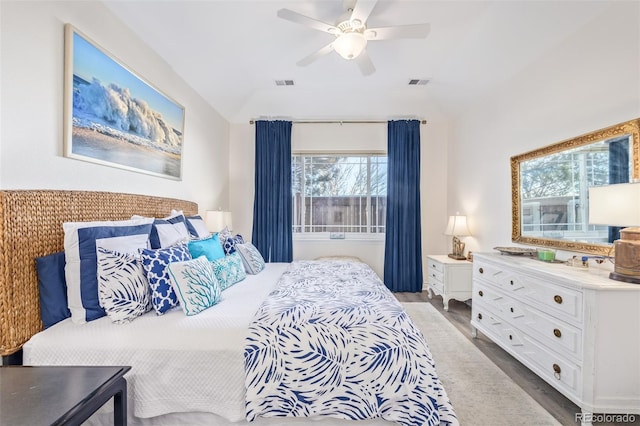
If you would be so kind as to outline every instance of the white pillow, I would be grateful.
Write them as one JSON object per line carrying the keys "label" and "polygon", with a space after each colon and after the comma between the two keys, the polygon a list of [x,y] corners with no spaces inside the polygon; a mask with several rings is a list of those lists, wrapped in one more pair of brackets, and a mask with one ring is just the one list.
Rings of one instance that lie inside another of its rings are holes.
{"label": "white pillow", "polygon": [[169,274],[171,278],[171,284],[177,296],[181,306],[186,315],[190,316],[198,313],[218,303],[221,298],[221,288],[214,272],[213,265],[209,262],[205,256],[201,256],[196,259],[182,262],[173,262],[168,265]]}
{"label": "white pillow", "polygon": [[104,309],[100,306],[98,296],[97,263],[97,252],[96,243],[99,239],[101,244],[113,250],[123,252],[131,252],[134,247],[146,248],[147,240],[150,234],[153,218],[144,218],[121,221],[69,222],[63,223],[65,259],[66,259],[65,274],[67,289],[68,305],[73,323],[82,323],[100,318],[105,315]]}
{"label": "white pillow", "polygon": [[241,244],[236,244],[235,246],[236,250],[240,253],[246,272],[253,275],[257,274],[263,270],[265,266],[265,262],[262,256],[255,246],[250,243],[245,243]]}

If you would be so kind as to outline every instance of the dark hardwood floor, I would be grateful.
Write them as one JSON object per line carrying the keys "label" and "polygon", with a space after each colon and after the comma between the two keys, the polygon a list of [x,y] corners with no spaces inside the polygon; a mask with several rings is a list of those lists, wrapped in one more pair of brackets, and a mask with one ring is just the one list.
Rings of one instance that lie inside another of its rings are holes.
{"label": "dark hardwood floor", "polygon": [[[472,338],[470,322],[471,316],[471,307],[466,303],[453,300],[449,301],[449,311],[444,310],[441,296],[435,296],[429,300],[426,290],[420,293],[393,293],[400,302],[419,302],[430,303],[467,338],[528,394],[541,405],[563,425],[578,425],[576,418],[576,413],[580,413],[580,408],[573,403],[501,348],[479,332],[477,338]],[[606,422],[593,424],[602,426],[617,425],[640,426],[640,415],[634,415],[635,422],[616,423]]]}

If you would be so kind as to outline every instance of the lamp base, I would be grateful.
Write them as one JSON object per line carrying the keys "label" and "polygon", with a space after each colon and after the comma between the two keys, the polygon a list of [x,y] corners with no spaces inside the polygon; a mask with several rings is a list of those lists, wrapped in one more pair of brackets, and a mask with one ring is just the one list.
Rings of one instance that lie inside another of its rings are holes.
{"label": "lamp base", "polygon": [[464,260],[468,259],[466,257],[462,255],[459,255],[451,253],[447,255],[449,256],[447,257],[457,260]]}
{"label": "lamp base", "polygon": [[640,277],[631,276],[614,272],[611,272],[609,276],[610,279],[625,282],[627,283],[640,284]]}

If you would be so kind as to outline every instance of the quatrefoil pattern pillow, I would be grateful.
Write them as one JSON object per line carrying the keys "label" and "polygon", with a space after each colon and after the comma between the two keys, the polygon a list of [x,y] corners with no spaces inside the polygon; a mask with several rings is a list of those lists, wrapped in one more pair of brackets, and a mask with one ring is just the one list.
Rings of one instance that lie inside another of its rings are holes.
{"label": "quatrefoil pattern pillow", "polygon": [[142,264],[147,276],[151,291],[153,307],[157,314],[161,315],[170,309],[179,305],[178,299],[172,286],[168,268],[169,263],[185,261],[193,259],[186,244],[181,243],[162,249],[153,250],[151,249],[141,249],[140,251]]}

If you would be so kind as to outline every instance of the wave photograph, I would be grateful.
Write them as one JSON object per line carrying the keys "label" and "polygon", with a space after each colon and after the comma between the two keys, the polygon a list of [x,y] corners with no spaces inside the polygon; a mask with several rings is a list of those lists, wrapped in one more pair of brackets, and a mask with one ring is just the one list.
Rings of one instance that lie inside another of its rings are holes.
{"label": "wave photograph", "polygon": [[73,61],[71,99],[72,109],[71,155],[87,157],[115,165],[178,179],[181,175],[181,159],[183,136],[184,109],[161,94],[108,56],[73,30]]}

